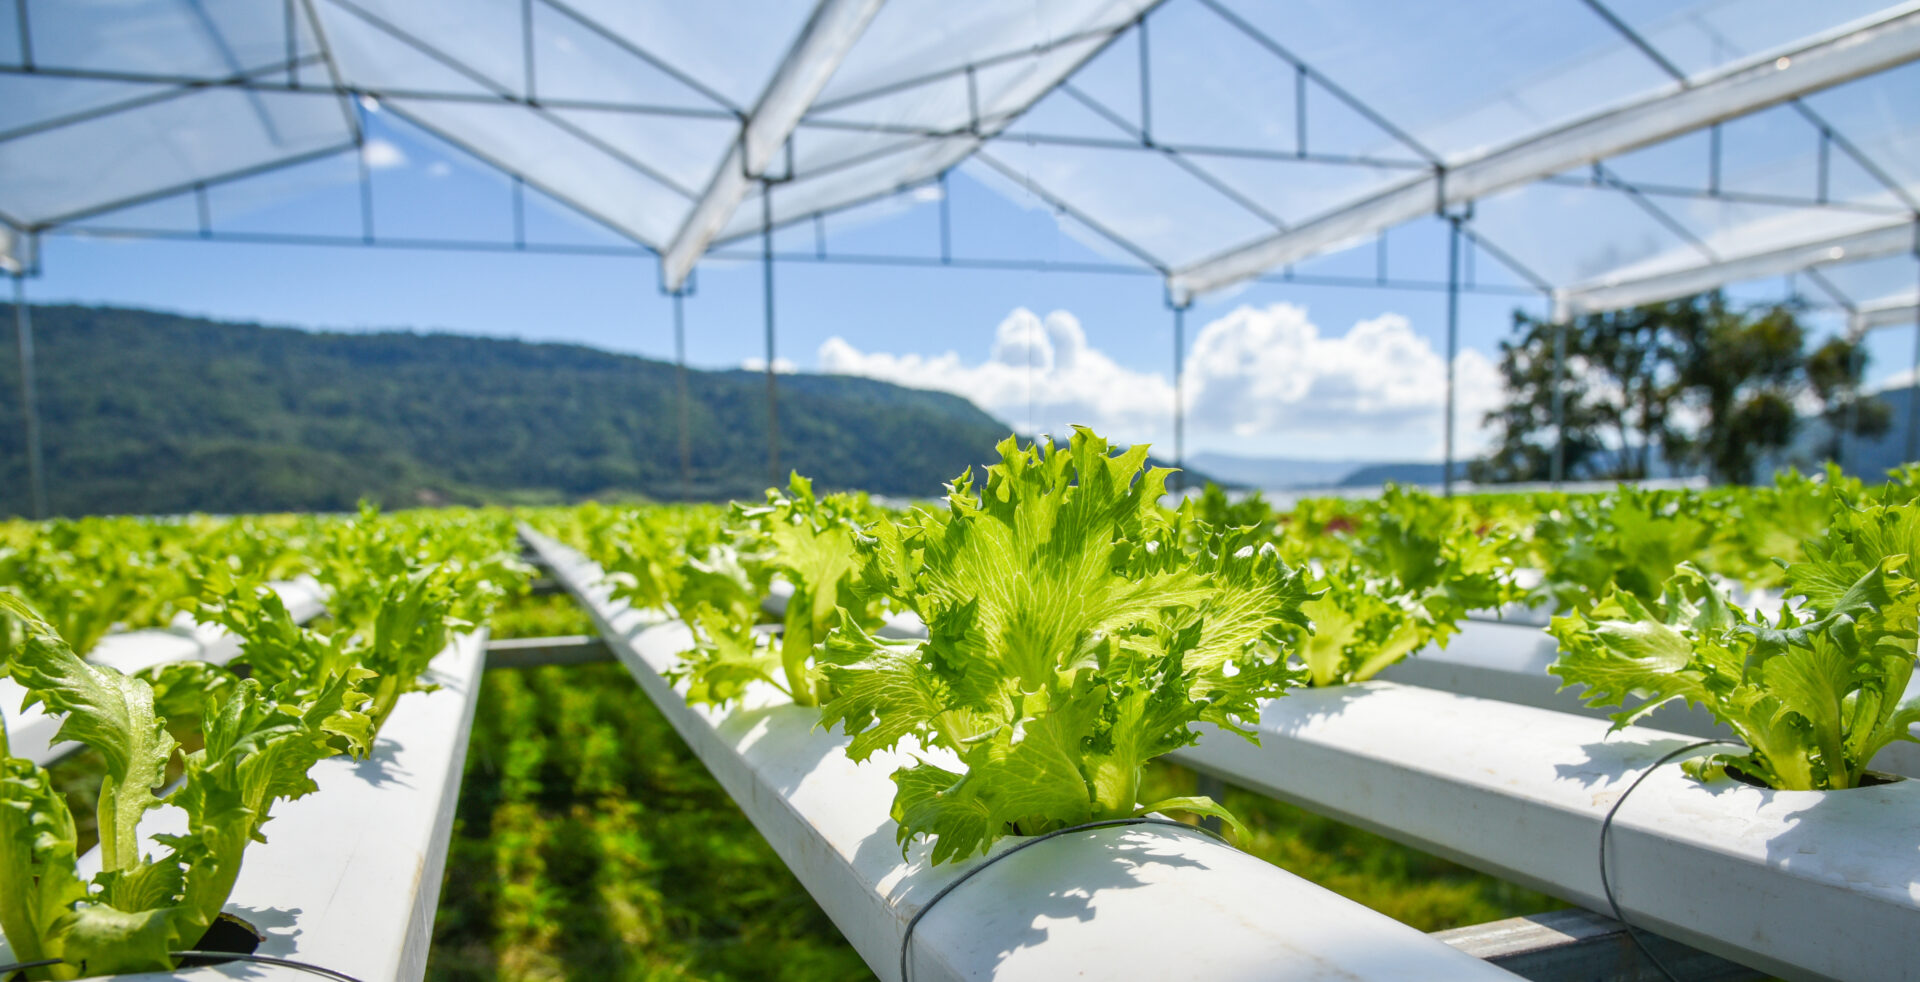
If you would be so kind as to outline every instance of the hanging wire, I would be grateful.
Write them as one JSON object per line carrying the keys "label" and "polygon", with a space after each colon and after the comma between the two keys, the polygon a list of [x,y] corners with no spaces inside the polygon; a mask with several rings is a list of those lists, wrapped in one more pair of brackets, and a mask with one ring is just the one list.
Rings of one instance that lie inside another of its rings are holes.
{"label": "hanging wire", "polygon": [[[236,961],[290,968],[342,982],[362,982],[358,978],[336,970],[308,963],[269,956],[228,952],[195,950],[169,951],[169,956],[182,961],[181,967],[191,967],[183,963],[189,960],[198,960],[205,964],[213,964]],[[16,972],[68,963],[63,958],[50,958],[34,961],[0,965],[0,978],[6,978]]]}
{"label": "hanging wire", "polygon": [[1115,827],[1146,825],[1161,825],[1201,833],[1225,844],[1226,840],[1212,830],[1152,815],[1090,822],[1056,830],[1040,835],[984,860],[944,886],[915,913],[908,923],[901,943],[900,982],[910,982],[910,957],[911,943],[917,926],[939,901],[972,878],[994,865],[1020,852],[1044,842],[1073,833]]}
{"label": "hanging wire", "polygon": [[1662,766],[1682,756],[1707,746],[1720,744],[1742,746],[1736,742],[1722,739],[1707,739],[1685,745],[1667,753],[1642,772],[1617,799],[1605,815],[1600,830],[1598,854],[1601,885],[1612,917],[1624,927],[1630,939],[1651,964],[1670,982],[1679,982],[1678,977],[1653,952],[1642,936],[1642,932],[1626,919],[1619,905],[1610,881],[1606,859],[1608,836],[1616,815],[1629,796],[1650,776]]}

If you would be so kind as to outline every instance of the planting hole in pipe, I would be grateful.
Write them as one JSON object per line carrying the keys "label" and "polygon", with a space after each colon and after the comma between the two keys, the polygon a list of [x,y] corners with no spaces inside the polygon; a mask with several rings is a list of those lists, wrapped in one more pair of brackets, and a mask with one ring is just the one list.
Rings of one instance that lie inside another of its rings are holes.
{"label": "planting hole in pipe", "polygon": [[[195,951],[228,953],[246,955],[254,953],[265,938],[248,922],[229,913],[222,912],[211,924],[194,947]],[[186,959],[194,964],[214,964],[218,959]]]}
{"label": "planting hole in pipe", "polygon": [[[1906,780],[1900,775],[1875,771],[1867,771],[1862,774],[1856,787],[1852,789],[1830,789],[1830,791],[1841,791],[1894,784]],[[1771,786],[1734,766],[1729,764],[1724,769],[1726,775],[1737,782],[1763,790],[1774,790]]]}

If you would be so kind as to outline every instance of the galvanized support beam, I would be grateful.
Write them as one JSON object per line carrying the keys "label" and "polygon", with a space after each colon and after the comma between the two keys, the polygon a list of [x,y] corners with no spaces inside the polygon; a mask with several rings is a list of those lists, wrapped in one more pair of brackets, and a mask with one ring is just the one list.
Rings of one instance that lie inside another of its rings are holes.
{"label": "galvanized support beam", "polygon": [[[1908,405],[1907,435],[1904,460],[1913,461],[1920,457],[1920,398],[1915,397],[1920,394],[1920,317],[1916,317],[1914,325],[1915,335],[1914,354],[1907,401]],[[1915,251],[1915,259],[1920,261],[1920,242],[1916,242]]]}
{"label": "galvanized support beam", "polygon": [[773,233],[771,201],[771,183],[762,188],[763,226],[762,233],[763,249],[762,254],[767,407],[768,419],[768,470],[770,487],[780,487],[779,460],[778,393],[776,365],[776,352]]}
{"label": "galvanized support beam", "polygon": [[761,176],[882,5],[883,0],[821,0],[808,23],[745,121],[739,138],[718,167],[662,256],[663,283],[670,290],[677,289],[747,196],[753,181]]}
{"label": "galvanized support beam", "polygon": [[1857,335],[1879,328],[1913,323],[1920,314],[1920,294],[1903,297],[1893,297],[1862,304],[1850,315],[1850,326],[1853,333]]}
{"label": "galvanized support beam", "polygon": [[1456,378],[1455,363],[1458,345],[1459,296],[1460,291],[1462,216],[1449,215],[1449,242],[1447,306],[1447,323],[1443,457],[1443,496],[1451,497],[1453,493],[1455,462],[1456,398]]}
{"label": "galvanized support beam", "polygon": [[680,488],[680,499],[689,501],[692,497],[691,462],[690,406],[685,341],[684,300],[686,293],[684,288],[672,292],[674,333]]}
{"label": "galvanized support beam", "polygon": [[44,519],[48,515],[35,378],[31,317],[24,290],[25,271],[14,274],[13,301],[21,391],[22,408],[32,514],[35,519]]}
{"label": "galvanized support beam", "polygon": [[[1436,932],[1431,937],[1534,982],[1649,982],[1666,977],[1635,945],[1623,923],[1584,909],[1574,908]],[[1641,932],[1641,939],[1674,976],[1694,982],[1735,982],[1764,978],[1764,974],[1739,964],[1662,937]]]}
{"label": "galvanized support beam", "polygon": [[1176,471],[1173,477],[1173,491],[1177,494],[1184,492],[1186,485],[1184,469],[1184,428],[1185,416],[1184,393],[1185,317],[1189,305],[1185,303],[1169,303],[1173,313],[1173,356],[1174,396],[1173,418],[1174,452],[1173,461]]}
{"label": "galvanized support beam", "polygon": [[1853,262],[1913,251],[1920,231],[1920,223],[1908,218],[1861,231],[1791,244],[1761,252],[1726,256],[1717,261],[1699,263],[1637,277],[1611,277],[1565,289],[1555,295],[1573,313],[1601,312],[1663,301],[1707,291],[1726,284],[1782,275],[1818,265],[1842,261]]}
{"label": "galvanized support beam", "polygon": [[1538,179],[1684,134],[1920,58],[1920,3],[1907,2],[1874,17],[1816,36],[1794,50],[1739,61],[1689,86],[1671,88],[1627,105],[1598,113],[1492,151],[1452,161],[1426,175],[1257,242],[1177,270],[1169,283],[1177,294],[1196,295],[1225,287],[1281,266],[1370,237],[1382,229]]}
{"label": "galvanized support beam", "polygon": [[1553,301],[1551,317],[1553,333],[1553,372],[1551,378],[1551,401],[1555,443],[1550,463],[1550,481],[1557,488],[1564,482],[1566,469],[1566,336],[1570,326],[1570,313],[1564,303],[1557,296]]}
{"label": "galvanized support beam", "polygon": [[602,637],[588,635],[560,636],[510,639],[490,639],[486,645],[486,665],[487,669],[504,668],[518,669],[550,665],[570,665],[612,661],[614,656]]}

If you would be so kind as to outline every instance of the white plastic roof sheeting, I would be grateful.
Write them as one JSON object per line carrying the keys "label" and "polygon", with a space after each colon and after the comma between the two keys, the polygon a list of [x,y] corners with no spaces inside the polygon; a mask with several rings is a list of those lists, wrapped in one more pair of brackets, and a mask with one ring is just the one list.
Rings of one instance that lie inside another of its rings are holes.
{"label": "white plastic roof sheeting", "polygon": [[1818,266],[1820,288],[1852,311],[1910,306],[1920,158],[1920,0],[1487,0],[1466,6],[1403,0],[822,0],[817,3],[736,0],[0,0],[0,223],[0,267],[18,266],[24,234],[324,160],[346,181],[365,174],[364,98],[659,253],[671,287],[712,247],[780,225],[891,195],[962,168],[992,186],[1041,198],[1113,258],[1159,271],[1176,299],[1229,286],[1438,213],[1461,216],[1474,236],[1568,311],[1605,309]]}

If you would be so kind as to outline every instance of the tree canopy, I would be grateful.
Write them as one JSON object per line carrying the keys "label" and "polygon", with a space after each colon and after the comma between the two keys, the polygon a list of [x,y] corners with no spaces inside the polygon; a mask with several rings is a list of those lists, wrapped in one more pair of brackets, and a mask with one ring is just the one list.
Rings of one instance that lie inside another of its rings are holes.
{"label": "tree canopy", "polygon": [[1566,371],[1559,392],[1566,429],[1565,474],[1592,478],[1637,479],[1653,475],[1657,464],[1727,482],[1749,482],[1766,456],[1789,448],[1801,423],[1801,406],[1810,404],[1833,433],[1823,450],[1836,457],[1842,434],[1876,435],[1888,429],[1887,406],[1860,394],[1866,354],[1856,342],[1834,337],[1810,353],[1798,310],[1786,305],[1738,307],[1715,292],[1663,303],[1577,317],[1563,327],[1516,310],[1513,337],[1501,343],[1500,367],[1511,399],[1485,418],[1501,434],[1495,450],[1469,467],[1476,481],[1544,480],[1550,476],[1555,445],[1556,343]]}

